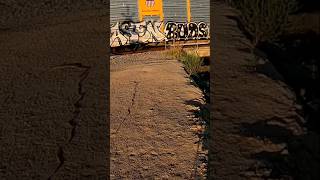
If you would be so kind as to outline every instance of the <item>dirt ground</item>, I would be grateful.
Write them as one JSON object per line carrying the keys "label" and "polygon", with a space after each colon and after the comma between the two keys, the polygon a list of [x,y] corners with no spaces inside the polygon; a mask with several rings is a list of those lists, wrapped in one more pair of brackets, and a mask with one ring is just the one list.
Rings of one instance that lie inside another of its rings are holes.
{"label": "dirt ground", "polygon": [[6,0],[0,2],[0,122],[0,180],[31,179],[108,179],[108,125],[107,116],[108,72],[107,67],[108,51],[107,28],[109,24],[109,17],[102,12],[107,10],[108,5],[97,1],[83,2],[75,0],[72,4],[65,0],[51,1],[39,1],[33,0],[21,1]]}
{"label": "dirt ground", "polygon": [[200,89],[192,85],[183,68],[181,63],[166,56],[164,52],[159,51],[157,52],[151,52],[111,57],[111,124],[111,133],[110,137],[111,145],[111,179],[194,179],[195,167],[198,165],[197,160],[198,138],[193,129],[196,117],[195,119],[193,112],[199,104],[203,103],[203,95]]}
{"label": "dirt ground", "polygon": [[213,120],[211,124],[211,132],[209,156],[210,177],[219,180],[278,179],[290,179],[290,175],[281,174],[286,169],[282,169],[281,158],[285,157],[288,152],[284,149],[287,145],[287,140],[294,135],[302,134],[303,130],[300,125],[302,118],[296,113],[300,106],[296,106],[294,93],[283,83],[276,78],[281,78],[269,63],[260,59],[258,68],[265,71],[266,75],[249,70],[247,67],[253,57],[249,52],[248,46],[249,42],[241,32],[233,18],[235,14],[232,9],[222,2],[216,0],[212,5],[214,28],[212,54],[213,58],[212,67],[211,92],[212,112]]}

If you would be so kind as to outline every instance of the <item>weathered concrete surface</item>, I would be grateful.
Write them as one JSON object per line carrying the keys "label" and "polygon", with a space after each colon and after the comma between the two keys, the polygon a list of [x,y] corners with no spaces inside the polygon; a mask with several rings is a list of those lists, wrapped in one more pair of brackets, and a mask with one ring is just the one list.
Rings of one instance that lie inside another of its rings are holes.
{"label": "weathered concrete surface", "polygon": [[282,179],[288,178],[272,170],[281,169],[281,164],[280,159],[286,155],[286,151],[281,151],[286,145],[287,139],[294,135],[298,135],[304,132],[299,123],[301,117],[296,113],[297,107],[295,101],[295,96],[285,84],[264,75],[249,71],[245,66],[249,65],[248,60],[254,58],[248,51],[248,46],[249,42],[238,28],[236,22],[229,17],[236,15],[231,9],[221,1],[215,1],[212,5],[214,28],[212,37],[213,47],[212,46],[213,54],[211,87],[212,109],[213,122],[210,124],[211,130],[209,157],[210,177],[217,180],[240,180],[274,178],[278,176]]}
{"label": "weathered concrete surface", "polygon": [[[58,4],[45,4],[52,7],[43,10],[43,1],[20,1],[21,4],[14,1],[0,2],[1,15],[0,46],[0,131],[0,179],[6,180],[23,179],[108,179],[108,123],[107,118],[108,72],[107,68],[108,52],[107,27],[109,23],[109,17],[104,15],[97,9],[91,6],[81,6],[89,11],[81,11],[73,6],[78,3],[69,4],[65,1],[54,1]],[[63,9],[68,8],[74,9],[70,14]],[[51,15],[41,14],[50,9]]]}
{"label": "weathered concrete surface", "polygon": [[111,106],[111,175],[111,179],[194,179],[193,169],[196,164],[197,152],[197,144],[198,138],[192,129],[194,122],[192,109],[195,109],[195,104],[203,103],[201,90],[190,84],[188,77],[182,67],[182,64],[175,60],[168,59],[164,56],[164,52],[156,52],[142,53],[112,57],[111,64],[111,90],[110,94]]}

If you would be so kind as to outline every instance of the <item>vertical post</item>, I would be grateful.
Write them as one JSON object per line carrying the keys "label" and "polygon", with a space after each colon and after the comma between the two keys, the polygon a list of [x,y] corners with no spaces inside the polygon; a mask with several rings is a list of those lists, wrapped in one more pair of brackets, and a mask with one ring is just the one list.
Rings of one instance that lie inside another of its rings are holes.
{"label": "vertical post", "polygon": [[187,2],[187,16],[189,24],[191,21],[191,7],[190,3],[191,5],[190,1],[192,0],[186,0]]}
{"label": "vertical post", "polygon": [[198,52],[199,50],[199,48],[198,39],[198,37],[196,41],[198,42],[196,42],[197,46],[197,48],[196,48]]}
{"label": "vertical post", "polygon": [[159,11],[160,21],[162,21],[164,20],[163,5],[163,1],[161,0],[155,1],[160,4],[157,5],[160,12]]}
{"label": "vertical post", "polygon": [[140,23],[143,19],[142,9],[142,5],[140,1],[138,0],[137,1],[138,6],[139,18]]}
{"label": "vertical post", "polygon": [[165,45],[165,51],[166,49],[166,39],[164,43]]}
{"label": "vertical post", "polygon": [[164,1],[160,0],[156,2],[160,4],[158,5],[160,10],[159,14],[160,20],[162,23],[160,28],[163,33],[164,31],[165,26],[164,21],[164,17],[163,6],[163,2]]}

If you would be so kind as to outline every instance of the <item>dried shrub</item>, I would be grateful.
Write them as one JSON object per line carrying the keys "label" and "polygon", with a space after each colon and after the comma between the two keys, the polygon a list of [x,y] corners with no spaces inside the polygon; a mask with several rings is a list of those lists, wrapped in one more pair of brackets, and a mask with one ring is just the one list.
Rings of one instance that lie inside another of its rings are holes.
{"label": "dried shrub", "polygon": [[178,46],[174,46],[174,47],[167,51],[167,55],[168,55],[174,58],[179,60],[185,52],[183,51],[182,47]]}
{"label": "dried shrub", "polygon": [[297,7],[297,2],[294,0],[234,0],[230,3],[234,6],[241,12],[240,19],[241,24],[245,32],[249,34],[251,37],[253,48],[257,46],[260,42],[273,41],[283,33],[285,29],[288,25],[288,18],[290,13],[296,11]]}
{"label": "dried shrub", "polygon": [[204,60],[195,53],[190,53],[190,52],[188,53],[184,53],[180,59],[183,64],[186,71],[190,76],[193,75],[194,75],[201,71],[201,68],[203,61]]}

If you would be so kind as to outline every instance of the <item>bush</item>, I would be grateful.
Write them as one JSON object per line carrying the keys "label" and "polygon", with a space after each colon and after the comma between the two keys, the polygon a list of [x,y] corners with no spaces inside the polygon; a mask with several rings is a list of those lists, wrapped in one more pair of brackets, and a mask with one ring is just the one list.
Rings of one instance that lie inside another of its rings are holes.
{"label": "bush", "polygon": [[201,71],[201,66],[204,60],[195,53],[184,53],[181,57],[180,59],[183,64],[186,71],[190,76],[193,75],[194,75]]}
{"label": "bush", "polygon": [[278,36],[282,34],[288,24],[288,18],[289,14],[297,9],[297,4],[295,0],[234,0],[230,3],[234,6],[239,10],[241,14],[240,16],[240,20],[245,32],[249,34],[251,37],[253,48],[255,48],[259,43],[269,41],[275,40]]}
{"label": "bush", "polygon": [[180,59],[184,53],[183,49],[181,48],[183,47],[177,46],[176,46],[172,48],[167,52],[169,56],[170,56],[176,59]]}

